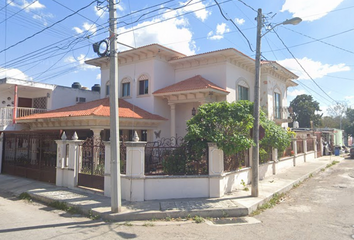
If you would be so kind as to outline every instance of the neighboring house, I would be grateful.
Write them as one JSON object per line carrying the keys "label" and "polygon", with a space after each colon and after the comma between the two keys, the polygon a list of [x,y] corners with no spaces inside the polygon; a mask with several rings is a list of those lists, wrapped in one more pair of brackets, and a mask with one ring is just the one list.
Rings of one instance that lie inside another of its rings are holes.
{"label": "neighboring house", "polygon": [[20,124],[15,124],[15,119],[18,118],[59,108],[73,105],[79,103],[95,100],[99,98],[99,87],[94,86],[92,91],[81,88],[80,83],[74,83],[71,88],[52,84],[48,84],[24,80],[9,78],[0,79],[0,131],[6,131],[26,129],[26,125]]}

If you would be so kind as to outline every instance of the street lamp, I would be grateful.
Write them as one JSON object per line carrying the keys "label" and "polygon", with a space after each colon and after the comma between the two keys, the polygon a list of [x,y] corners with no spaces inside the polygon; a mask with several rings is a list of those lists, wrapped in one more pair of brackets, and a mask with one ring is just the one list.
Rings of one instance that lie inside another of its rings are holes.
{"label": "street lamp", "polygon": [[280,25],[289,25],[287,24],[295,25],[301,22],[303,19],[296,17],[275,25],[269,29],[262,35],[261,31],[262,25],[262,9],[258,9],[257,22],[257,35],[255,69],[255,88],[254,111],[254,119],[255,117],[254,123],[253,130],[254,128],[253,135],[253,139],[255,143],[255,147],[253,147],[252,156],[252,168],[251,195],[258,198],[259,192],[258,186],[259,182],[259,128],[260,116],[259,118],[260,112],[260,73],[261,39],[262,37],[276,27]]}

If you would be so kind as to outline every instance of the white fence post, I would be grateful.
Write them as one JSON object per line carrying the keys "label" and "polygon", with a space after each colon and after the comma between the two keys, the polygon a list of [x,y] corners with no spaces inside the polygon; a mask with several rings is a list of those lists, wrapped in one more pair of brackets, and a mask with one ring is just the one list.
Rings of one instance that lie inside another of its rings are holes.
{"label": "white fence post", "polygon": [[127,200],[132,201],[145,201],[145,148],[146,142],[125,142],[126,148],[126,176],[130,183],[128,187],[128,193]]}
{"label": "white fence post", "polygon": [[296,166],[296,162],[297,148],[297,139],[295,138],[293,138],[292,141],[294,155],[293,158],[293,166]]}
{"label": "white fence post", "polygon": [[108,197],[112,196],[111,195],[111,168],[110,170],[111,162],[111,146],[110,141],[106,141],[105,143],[104,141],[105,149],[105,163],[104,167],[105,171],[104,176],[104,195]]}
{"label": "white fence post", "polygon": [[273,175],[277,174],[276,173],[276,164],[278,161],[278,149],[274,148],[272,148],[272,153],[273,169]]}
{"label": "white fence post", "polygon": [[224,154],[222,150],[218,149],[216,144],[214,143],[208,143],[208,152],[209,160],[208,158],[209,164],[208,162],[209,168],[209,197],[222,197],[224,194],[224,189],[222,183],[222,175],[224,171]]}
{"label": "white fence post", "polygon": [[67,147],[67,142],[65,132],[62,135],[62,136],[61,140],[55,140],[55,141],[57,145],[57,153],[56,172],[56,185],[59,186],[64,186],[65,184],[65,167],[67,167],[68,156]]}
{"label": "white fence post", "polygon": [[306,162],[307,148],[307,136],[304,136],[303,139],[303,146],[304,158],[304,162]]}

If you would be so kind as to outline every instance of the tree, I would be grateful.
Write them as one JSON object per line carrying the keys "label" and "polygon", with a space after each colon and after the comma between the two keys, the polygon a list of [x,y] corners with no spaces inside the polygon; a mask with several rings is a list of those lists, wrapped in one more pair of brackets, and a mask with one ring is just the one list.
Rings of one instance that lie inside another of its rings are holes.
{"label": "tree", "polygon": [[339,127],[336,128],[342,129],[342,125],[343,117],[347,111],[348,105],[346,102],[341,102],[343,103],[337,103],[336,105],[330,106],[327,110],[327,111],[332,118],[340,120],[339,121]]}
{"label": "tree", "polygon": [[354,109],[351,108],[347,108],[346,115],[347,124],[344,125],[344,129],[347,134],[353,136],[354,136]]}
{"label": "tree", "polygon": [[[199,107],[198,114],[187,122],[187,133],[185,137],[185,140],[192,144],[194,148],[205,148],[207,142],[212,142],[216,143],[219,149],[223,150],[226,155],[234,154],[245,150],[251,147],[254,143],[250,133],[253,126],[254,119],[253,116],[253,102],[241,100],[233,103],[223,102],[217,102],[203,105]],[[260,141],[260,147],[266,148],[270,147],[277,148],[281,151],[290,145],[293,134],[283,129],[272,121],[266,119],[265,114],[262,110],[260,113],[260,124],[265,130],[264,138]]]}
{"label": "tree", "polygon": [[323,114],[317,114],[316,112],[322,111],[321,110],[318,102],[314,100],[313,99],[311,95],[301,94],[303,95],[298,95],[292,102],[291,100],[290,106],[293,110],[293,120],[299,122],[299,126],[302,127],[310,128],[311,127],[311,123],[309,122],[313,121],[314,126],[319,126],[321,123],[321,118]]}

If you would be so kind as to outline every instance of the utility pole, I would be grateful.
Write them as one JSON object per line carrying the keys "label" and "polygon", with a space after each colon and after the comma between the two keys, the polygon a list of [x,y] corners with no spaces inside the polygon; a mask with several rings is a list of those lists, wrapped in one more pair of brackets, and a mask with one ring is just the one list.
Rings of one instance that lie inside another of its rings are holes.
{"label": "utility pole", "polygon": [[256,49],[255,72],[255,86],[254,109],[254,118],[253,135],[253,139],[255,143],[252,153],[252,170],[251,193],[252,197],[258,197],[259,193],[259,187],[258,189],[259,181],[259,133],[260,111],[260,59],[261,51],[260,53],[261,44],[261,40],[262,34],[261,36],[262,20],[262,9],[258,9],[257,22],[257,32]]}
{"label": "utility pole", "polygon": [[119,119],[118,92],[118,65],[117,42],[116,38],[117,36],[117,28],[116,5],[115,0],[109,0],[109,22],[110,56],[110,131],[111,153],[111,211],[116,213],[121,211],[121,181],[120,174],[119,133]]}

